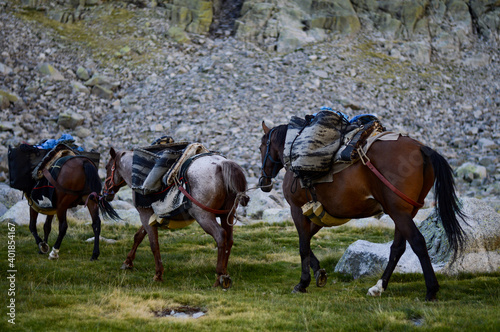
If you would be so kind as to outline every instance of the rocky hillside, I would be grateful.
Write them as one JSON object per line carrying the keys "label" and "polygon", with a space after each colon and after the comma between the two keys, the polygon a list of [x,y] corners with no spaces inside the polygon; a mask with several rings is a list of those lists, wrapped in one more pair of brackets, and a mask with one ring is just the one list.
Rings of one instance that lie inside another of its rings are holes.
{"label": "rocky hillside", "polygon": [[125,148],[147,145],[157,137],[168,134],[179,140],[199,141],[237,161],[246,169],[250,181],[255,181],[260,172],[259,146],[263,119],[272,124],[286,123],[291,116],[314,113],[322,106],[329,106],[348,114],[376,113],[388,129],[409,134],[444,154],[457,172],[461,195],[488,197],[494,202],[500,194],[500,111],[499,1],[382,1],[368,0],[320,1],[280,0],[258,1],[86,1],[0,0],[0,154],[0,179],[7,182],[7,147],[26,142],[33,144],[47,138],[59,138],[64,132],[73,135],[79,145],[99,151],[105,160],[110,146]]}

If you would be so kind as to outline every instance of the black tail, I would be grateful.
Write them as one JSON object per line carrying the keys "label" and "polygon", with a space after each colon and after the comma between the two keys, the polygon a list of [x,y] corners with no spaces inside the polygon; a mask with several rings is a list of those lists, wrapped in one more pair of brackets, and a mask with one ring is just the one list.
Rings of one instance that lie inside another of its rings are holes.
{"label": "black tail", "polygon": [[[89,192],[94,192],[100,196],[102,189],[102,185],[96,168],[93,163],[85,161],[83,165],[85,175],[86,179],[86,184]],[[103,217],[114,220],[119,220],[121,219],[117,213],[110,204],[106,200],[99,198],[98,201],[99,209]]]}
{"label": "black tail", "polygon": [[435,174],[435,192],[436,210],[442,222],[450,247],[454,251],[453,260],[456,258],[457,252],[463,249],[466,240],[466,236],[460,224],[459,218],[465,223],[465,214],[463,213],[455,191],[455,186],[452,169],[444,157],[429,147],[424,146],[421,149],[424,154],[429,157]]}

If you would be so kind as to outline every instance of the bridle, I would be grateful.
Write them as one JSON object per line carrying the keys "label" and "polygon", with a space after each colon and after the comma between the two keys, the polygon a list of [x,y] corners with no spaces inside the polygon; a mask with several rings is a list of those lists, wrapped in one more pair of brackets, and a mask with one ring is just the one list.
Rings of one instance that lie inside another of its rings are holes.
{"label": "bridle", "polygon": [[113,164],[111,168],[111,175],[105,179],[105,185],[103,190],[103,194],[104,196],[113,195],[123,186],[125,185],[125,181],[122,177],[122,180],[117,184],[114,183],[114,178],[116,167],[116,156],[114,160],[113,158]]}
{"label": "bridle", "polygon": [[[263,161],[261,169],[261,174],[262,174],[259,180],[259,184],[263,178],[268,179],[270,179],[275,178],[281,168],[282,164],[282,162],[278,160],[278,161],[274,160],[271,156],[270,153],[271,137],[273,132],[276,128],[276,127],[272,129],[271,129],[269,133],[268,139],[266,145],[266,152]],[[273,163],[273,168],[270,175],[267,175],[265,171],[265,166],[268,159]]]}

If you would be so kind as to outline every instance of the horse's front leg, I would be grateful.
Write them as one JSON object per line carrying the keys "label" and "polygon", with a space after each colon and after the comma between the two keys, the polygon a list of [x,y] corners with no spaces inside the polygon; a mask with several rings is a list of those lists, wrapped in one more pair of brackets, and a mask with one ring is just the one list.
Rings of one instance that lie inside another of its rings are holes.
{"label": "horse's front leg", "polygon": [[[30,220],[29,227],[30,231],[34,237],[37,245],[39,249],[39,254],[44,254],[48,253],[49,249],[49,247],[46,242],[42,240],[38,234],[37,229],[37,225],[36,225],[38,214],[31,206],[30,208]],[[53,216],[47,216],[46,224],[47,223],[52,221],[49,222],[49,218],[52,220]]]}
{"label": "horse's front leg", "polygon": [[153,279],[156,281],[163,281],[163,276],[164,268],[162,263],[161,256],[159,248],[158,233],[158,228],[153,226],[149,225],[149,220],[154,211],[150,208],[147,209],[143,208],[137,208],[141,219],[142,226],[147,233],[149,239],[151,250],[153,254],[155,262],[155,275]]}
{"label": "horse's front leg", "polygon": [[134,243],[132,247],[132,248],[128,254],[126,259],[123,264],[122,263],[121,269],[132,269],[133,267],[133,262],[135,258],[137,249],[138,247],[145,237],[147,233],[144,227],[145,226],[141,226],[134,236]]}
{"label": "horse's front leg", "polygon": [[[54,260],[58,259],[59,257],[58,253],[63,239],[67,231],[68,227],[66,216],[66,209],[62,209],[57,211],[57,215],[59,222],[59,231],[58,236],[52,250],[49,255],[49,259]],[[46,236],[48,237],[48,235],[46,232]],[[45,227],[44,225],[44,229],[45,231]]]}
{"label": "horse's front leg", "polygon": [[88,209],[92,219],[92,227],[94,235],[94,243],[93,252],[90,260],[92,261],[97,260],[100,254],[99,246],[101,227],[101,220],[99,216],[99,208],[98,203],[90,199],[88,201]]}
{"label": "horse's front leg", "polygon": [[316,286],[319,287],[323,287],[326,285],[328,276],[325,269],[320,267],[320,262],[311,250],[310,255],[310,261],[311,267],[313,270],[314,275],[316,282]]}
{"label": "horse's front leg", "polygon": [[295,293],[305,293],[311,281],[310,269],[311,267],[311,261],[313,261],[313,269],[318,269],[315,271],[320,271],[319,262],[312,252],[311,250],[310,243],[312,236],[321,228],[313,227],[309,219],[303,215],[300,208],[293,205],[291,207],[291,214],[299,236],[299,249],[301,260],[301,269],[302,271],[300,281],[294,288],[292,292]]}

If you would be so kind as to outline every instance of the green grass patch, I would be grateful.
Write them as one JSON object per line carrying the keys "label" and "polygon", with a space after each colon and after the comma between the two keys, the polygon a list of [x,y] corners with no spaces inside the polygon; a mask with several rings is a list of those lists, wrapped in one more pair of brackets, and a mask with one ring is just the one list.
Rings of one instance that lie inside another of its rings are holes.
{"label": "green grass patch", "polygon": [[[6,282],[8,267],[8,224],[0,224],[0,269],[3,279],[0,289],[2,296],[0,329],[26,331],[78,331],[82,330],[129,331],[142,330],[195,331],[378,331],[422,330],[427,331],[499,331],[500,323],[498,313],[500,274],[465,274],[457,276],[437,275],[441,285],[438,303],[425,303],[425,287],[423,276],[419,274],[395,274],[386,292],[379,299],[366,296],[367,289],[376,283],[378,276],[357,279],[334,272],[334,267],[349,244],[359,239],[377,242],[391,241],[393,231],[377,228],[358,229],[345,227],[322,229],[312,242],[312,247],[329,275],[328,284],[323,288],[318,288],[312,283],[307,294],[290,294],[300,277],[300,263],[297,232],[291,223],[272,225],[261,224],[235,228],[233,248],[229,263],[229,271],[233,279],[233,287],[227,291],[212,288],[215,278],[216,250],[214,240],[196,224],[177,231],[159,230],[162,258],[165,268],[164,283],[153,282],[154,263],[147,238],[138,250],[133,271],[122,271],[120,267],[131,247],[136,229],[129,226],[103,225],[102,236],[118,240],[114,244],[101,243],[101,255],[98,261],[91,262],[92,243],[84,241],[91,236],[90,225],[71,222],[67,235],[62,243],[59,261],[49,261],[46,255],[39,255],[34,241],[27,226],[15,226],[15,296],[8,296],[10,285]],[[199,308],[206,314],[198,319],[159,317],[156,313],[184,306]],[[9,323],[7,304],[11,297],[15,299],[15,327]],[[55,221],[49,245],[53,245],[58,229]]]}

